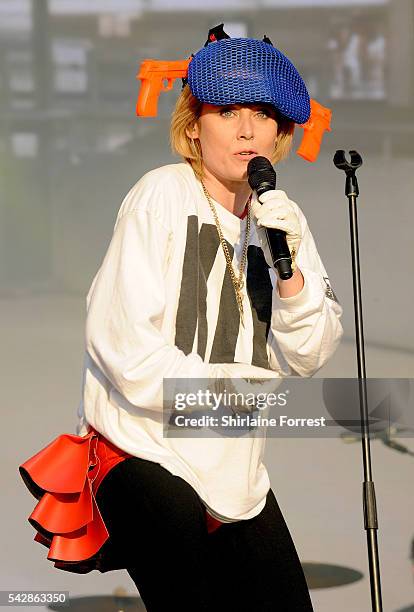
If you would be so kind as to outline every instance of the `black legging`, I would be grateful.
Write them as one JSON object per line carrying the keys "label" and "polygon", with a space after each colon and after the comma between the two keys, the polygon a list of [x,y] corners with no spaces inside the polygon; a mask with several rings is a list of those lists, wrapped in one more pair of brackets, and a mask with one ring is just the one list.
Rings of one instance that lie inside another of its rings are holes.
{"label": "black legging", "polygon": [[303,572],[291,537],[272,490],[268,491],[265,508],[254,518],[220,526],[216,531],[208,534],[204,506],[194,489],[185,481],[154,462],[134,457],[125,460],[112,469],[101,484],[97,494],[97,502],[109,532],[111,549],[124,560],[128,572],[137,587],[148,612],[166,612],[173,609],[182,612],[230,612],[309,612],[313,610]]}

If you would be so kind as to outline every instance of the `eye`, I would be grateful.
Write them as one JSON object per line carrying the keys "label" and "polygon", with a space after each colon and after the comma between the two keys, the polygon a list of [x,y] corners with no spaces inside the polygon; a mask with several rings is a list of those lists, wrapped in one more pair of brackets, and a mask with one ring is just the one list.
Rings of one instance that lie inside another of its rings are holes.
{"label": "eye", "polygon": [[263,116],[268,117],[272,117],[273,115],[270,109],[264,108],[262,108],[258,110],[257,114]]}
{"label": "eye", "polygon": [[228,108],[222,108],[219,112],[220,116],[227,117],[231,117],[234,112],[233,109],[226,107]]}

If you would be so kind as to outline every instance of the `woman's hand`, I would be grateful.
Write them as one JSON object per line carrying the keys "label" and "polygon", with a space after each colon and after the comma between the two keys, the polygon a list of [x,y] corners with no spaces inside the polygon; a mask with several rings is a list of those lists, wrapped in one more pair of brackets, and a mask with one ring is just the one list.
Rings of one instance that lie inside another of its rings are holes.
{"label": "woman's hand", "polygon": [[275,371],[249,364],[239,363],[220,363],[218,364],[210,364],[210,368],[212,380],[210,386],[211,391],[215,393],[217,398],[221,392],[223,400],[227,400],[230,394],[241,394],[236,397],[234,395],[230,403],[224,401],[234,412],[250,412],[254,409],[254,405],[251,401],[246,404],[246,400],[251,400],[254,395],[262,394],[274,393],[282,381],[279,373]]}
{"label": "woman's hand", "polygon": [[257,201],[252,208],[253,215],[258,226],[267,228],[278,229],[286,232],[286,238],[292,259],[292,272],[296,269],[295,260],[300,244],[302,237],[302,233],[299,219],[292,204],[283,190],[269,190],[259,196],[260,205]]}

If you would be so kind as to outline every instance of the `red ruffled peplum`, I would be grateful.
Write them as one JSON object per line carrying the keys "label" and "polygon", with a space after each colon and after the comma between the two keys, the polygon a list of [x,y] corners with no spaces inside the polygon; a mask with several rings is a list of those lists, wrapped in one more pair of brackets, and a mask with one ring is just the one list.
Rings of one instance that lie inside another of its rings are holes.
{"label": "red ruffled peplum", "polygon": [[34,539],[49,548],[48,559],[54,562],[56,568],[83,573],[99,568],[93,558],[108,539],[109,535],[96,502],[95,496],[99,486],[107,472],[118,463],[131,455],[122,451],[92,429],[85,437],[68,434],[62,434],[19,467],[20,474],[29,490],[39,501],[28,519],[37,532]]}
{"label": "red ruffled peplum", "polygon": [[[70,434],[62,434],[20,466],[19,470],[24,482],[30,491],[39,501],[28,519],[37,532],[33,539],[50,549],[47,558],[59,569],[79,573],[86,573],[96,569],[103,572],[121,568],[123,561],[113,559],[108,555],[103,554],[102,547],[110,536],[101,515],[95,497],[101,483],[108,472],[117,464],[132,455],[121,450],[92,428],[84,437]],[[206,512],[206,520],[208,532],[214,531],[223,524]]]}

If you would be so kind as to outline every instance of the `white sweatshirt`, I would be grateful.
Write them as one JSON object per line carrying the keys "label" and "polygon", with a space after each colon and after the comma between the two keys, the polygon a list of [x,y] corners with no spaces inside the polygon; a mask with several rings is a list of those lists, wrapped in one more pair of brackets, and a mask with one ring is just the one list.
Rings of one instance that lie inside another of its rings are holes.
{"label": "white sweatshirt", "polygon": [[[211,514],[224,522],[253,518],[263,509],[270,483],[263,461],[265,437],[175,438],[163,437],[163,378],[208,378],[211,374],[209,363],[244,363],[275,371],[281,376],[312,376],[333,354],[342,336],[341,307],[336,300],[302,211],[293,203],[300,220],[303,237],[296,260],[304,278],[304,287],[297,295],[283,299],[278,294],[276,272],[266,264],[260,244],[260,231],[252,218],[244,292],[244,328],[240,323],[238,307],[211,209],[190,165],[180,162],[149,171],[133,186],[122,202],[108,250],[87,294],[86,349],[77,434],[87,434],[89,424],[121,449],[133,455],[158,463],[173,474],[181,477],[193,487]],[[237,272],[239,267],[246,229],[246,218],[242,220],[215,201],[220,224]]]}

